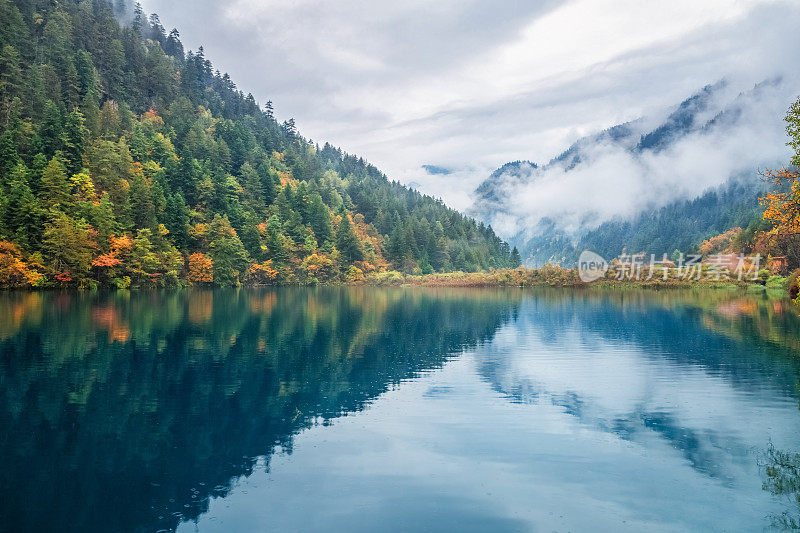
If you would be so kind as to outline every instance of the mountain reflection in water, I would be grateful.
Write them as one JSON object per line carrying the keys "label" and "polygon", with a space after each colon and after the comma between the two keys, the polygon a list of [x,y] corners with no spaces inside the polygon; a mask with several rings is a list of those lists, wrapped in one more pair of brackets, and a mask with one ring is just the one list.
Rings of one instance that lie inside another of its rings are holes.
{"label": "mountain reflection in water", "polygon": [[[607,529],[704,530],[740,524],[765,528],[776,515],[789,520],[798,513],[785,482],[776,489],[775,450],[800,451],[796,385],[800,371],[800,320],[789,302],[728,291],[479,290],[340,288],[79,294],[59,293],[0,293],[0,529],[11,531],[168,531],[194,521],[201,530],[249,530],[255,516],[269,516],[262,529],[394,529],[464,530]],[[379,475],[366,464],[352,464],[353,484],[337,483],[343,451],[361,446],[374,454],[389,473]],[[302,465],[316,458],[315,483],[293,486]],[[474,473],[488,482],[504,479],[490,494],[465,482]],[[325,508],[334,500],[352,502],[353,510]],[[243,496],[250,483],[259,506]],[[314,444],[292,453],[302,439]]]}

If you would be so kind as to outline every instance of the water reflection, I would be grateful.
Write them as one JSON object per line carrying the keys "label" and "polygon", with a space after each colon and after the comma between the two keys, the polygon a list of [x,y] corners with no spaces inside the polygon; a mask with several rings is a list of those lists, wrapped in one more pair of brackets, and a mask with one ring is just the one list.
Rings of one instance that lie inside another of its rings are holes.
{"label": "water reflection", "polygon": [[773,525],[783,530],[800,530],[800,453],[787,452],[778,450],[770,443],[765,455],[762,465],[764,469],[764,478],[763,489],[778,497],[786,497],[796,505],[793,509],[787,510],[780,514],[772,516]]}
{"label": "water reflection", "polygon": [[[740,427],[761,427],[773,415],[759,401],[775,394],[791,398],[800,369],[797,316],[788,307],[791,303],[756,297],[746,298],[721,291],[650,293],[600,293],[566,295],[560,292],[545,293],[522,304],[520,322],[499,335],[490,352],[480,353],[480,371],[496,390],[516,402],[556,404],[583,423],[626,440],[639,440],[656,435],[678,450],[695,469],[710,477],[732,480],[725,463],[730,460],[748,461],[749,444],[741,439]],[[714,417],[713,428],[707,418]]]}
{"label": "water reflection", "polygon": [[517,299],[498,293],[476,297],[457,292],[368,290],[286,290],[276,291],[235,291],[90,295],[62,294],[12,294],[0,296],[0,353],[3,377],[0,388],[0,508],[4,528],[15,531],[111,531],[171,529],[182,519],[195,517],[206,510],[209,495],[225,494],[232,478],[250,474],[259,456],[268,455],[273,447],[291,448],[292,436],[303,428],[356,410],[390,387],[425,370],[438,367],[453,353],[485,341],[514,313]]}
{"label": "water reflection", "polygon": [[[368,530],[367,524],[403,524],[405,528],[523,530],[539,527],[692,530],[768,523],[768,515],[785,517],[786,494],[795,494],[797,435],[800,424],[795,386],[800,374],[800,322],[790,302],[728,291],[507,291],[319,288],[305,289],[88,294],[10,293],[0,297],[0,529],[19,531],[154,531],[197,520],[202,529],[231,530],[207,522],[223,514],[212,502],[240,503],[233,530],[264,529],[246,518],[262,507],[277,530],[304,522],[311,529]],[[382,465],[351,465],[346,484],[335,467],[355,448]],[[360,521],[346,521],[342,509],[326,510],[325,500],[351,502]],[[503,481],[490,491],[471,492],[467,478],[476,483]],[[312,473],[320,481],[297,486],[288,480]],[[235,484],[250,486],[251,498],[230,491]],[[292,456],[298,438],[316,443]],[[282,498],[297,502],[295,514],[282,507]],[[760,471],[755,462],[771,450]],[[428,455],[408,457],[411,447]],[[534,500],[515,499],[539,491]]]}

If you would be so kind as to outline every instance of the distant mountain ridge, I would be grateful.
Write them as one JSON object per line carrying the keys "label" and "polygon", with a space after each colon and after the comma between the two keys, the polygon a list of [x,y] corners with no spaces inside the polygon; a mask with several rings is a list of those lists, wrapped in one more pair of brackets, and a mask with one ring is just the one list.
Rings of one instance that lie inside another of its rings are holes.
{"label": "distant mountain ridge", "polygon": [[485,204],[485,208],[490,204],[495,203],[500,206],[502,200],[502,196],[496,186],[497,181],[504,177],[506,179],[511,178],[520,181],[530,176],[532,172],[539,168],[535,163],[528,161],[516,161],[507,163],[493,172],[487,180],[480,184],[476,190],[476,194]]}
{"label": "distant mountain ridge", "polygon": [[[580,139],[543,166],[530,161],[515,161],[501,166],[476,188],[470,214],[496,228],[508,227],[511,220],[516,229],[499,232],[513,245],[518,247],[526,264],[534,266],[549,262],[567,265],[573,263],[582,249],[589,246],[608,257],[616,256],[625,248],[661,253],[691,246],[726,229],[726,224],[747,225],[758,215],[757,197],[764,187],[756,172],[758,166],[754,165],[746,171],[721,176],[720,184],[706,189],[696,196],[665,202],[643,199],[636,215],[625,214],[597,221],[597,214],[590,211],[570,213],[577,222],[576,227],[568,227],[560,217],[550,214],[520,213],[519,199],[520,191],[536,191],[536,185],[546,179],[550,182],[567,180],[577,172],[592,173],[592,163],[609,153],[621,154],[635,165],[650,157],[666,157],[678,144],[696,136],[705,139],[742,126],[744,112],[759,102],[764,92],[780,85],[783,80],[775,78],[757,84],[753,88],[730,97],[731,89],[725,79],[706,86],[680,103],[656,124],[645,118],[623,123]],[[703,207],[703,214],[689,214],[699,206]],[[643,174],[640,179],[649,184],[650,178]]]}

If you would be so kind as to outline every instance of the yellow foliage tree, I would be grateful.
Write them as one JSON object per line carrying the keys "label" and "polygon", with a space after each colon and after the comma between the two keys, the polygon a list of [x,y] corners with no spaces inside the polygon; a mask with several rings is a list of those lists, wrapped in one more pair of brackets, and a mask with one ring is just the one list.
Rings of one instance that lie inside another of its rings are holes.
{"label": "yellow foliage tree", "polygon": [[781,254],[785,250],[794,250],[800,242],[800,176],[796,171],[783,169],[776,171],[766,171],[766,179],[774,184],[776,192],[770,192],[758,200],[764,208],[763,218],[772,224],[772,228],[758,235],[757,240],[757,248],[761,251],[779,250]]}
{"label": "yellow foliage tree", "polygon": [[326,281],[332,276],[333,261],[323,253],[314,253],[303,259],[302,268],[309,280]]}

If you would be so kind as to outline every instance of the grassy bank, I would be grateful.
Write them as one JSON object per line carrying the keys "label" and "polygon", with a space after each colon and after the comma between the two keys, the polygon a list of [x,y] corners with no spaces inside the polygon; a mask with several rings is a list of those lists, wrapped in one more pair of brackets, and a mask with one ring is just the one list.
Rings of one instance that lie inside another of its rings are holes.
{"label": "grassy bank", "polygon": [[476,273],[457,272],[422,275],[414,275],[393,271],[373,273],[354,283],[372,286],[472,287],[532,287],[536,286],[569,287],[591,286],[618,289],[707,287],[724,289],[729,288],[746,288],[750,291],[768,291],[772,293],[787,293],[791,287],[797,285],[797,276],[773,276],[764,271],[741,281],[734,276],[717,278],[702,271],[700,276],[689,279],[679,276],[677,272],[668,272],[666,277],[661,274],[650,279],[646,270],[636,279],[617,279],[617,273],[611,269],[604,278],[588,284],[580,280],[577,270],[547,265],[541,268],[532,269],[524,268],[495,270]]}

